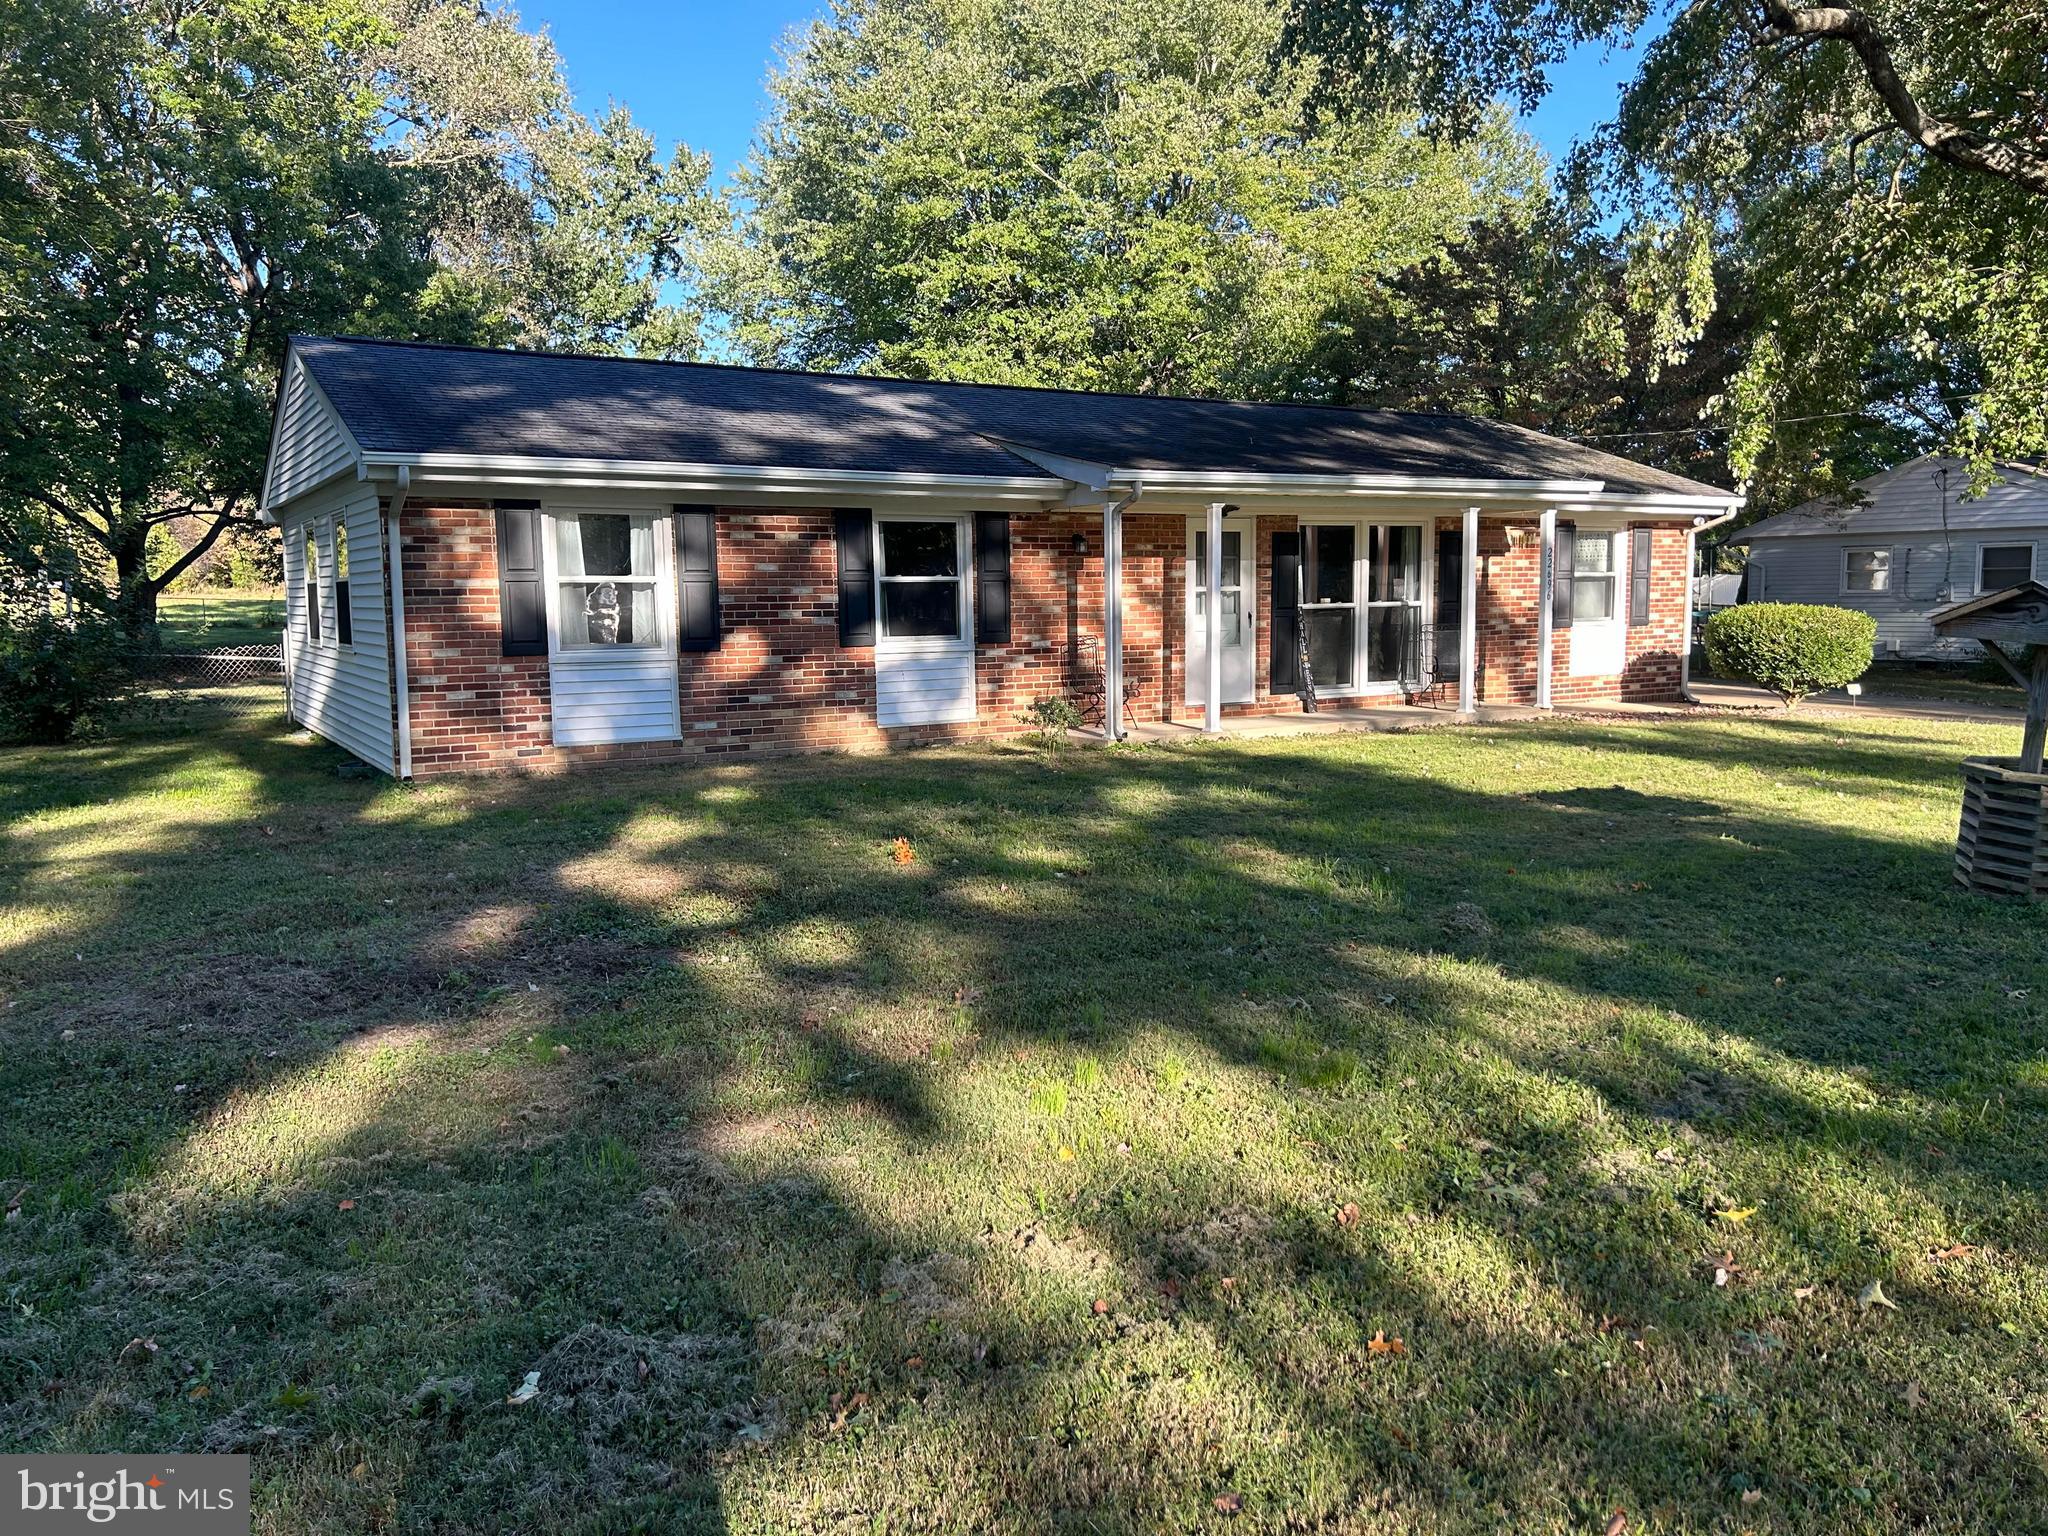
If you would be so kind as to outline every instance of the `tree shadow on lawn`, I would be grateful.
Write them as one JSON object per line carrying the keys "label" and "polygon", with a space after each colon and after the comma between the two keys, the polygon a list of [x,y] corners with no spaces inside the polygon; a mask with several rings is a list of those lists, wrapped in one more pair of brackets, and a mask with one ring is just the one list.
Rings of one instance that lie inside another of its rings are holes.
{"label": "tree shadow on lawn", "polygon": [[[324,1022],[189,1019],[167,998],[146,1073],[108,1041],[85,1071],[47,1039],[63,976],[26,991],[39,1036],[11,1013],[7,1093],[44,1095],[8,1139],[18,1176],[76,1181],[31,1202],[10,1292],[47,1310],[8,1387],[63,1381],[17,1427],[39,1445],[254,1438],[274,1526],[343,1529],[425,1508],[441,1526],[826,1525],[861,1516],[1009,1529],[1192,1525],[1235,1488],[1258,1523],[1378,1518],[1391,1529],[1596,1528],[1615,1504],[1706,1529],[1756,1485],[1788,1526],[2018,1527],[2048,1492],[2021,1385],[2043,1268],[2040,1028],[1997,984],[2039,987],[2039,919],[1950,892],[1942,849],[1581,782],[1503,796],[1446,788],[1407,749],[1306,745],[1093,756],[1056,775],[1015,752],[402,791],[301,784],[270,747],[248,766],[287,783],[246,810],[273,823],[247,885],[283,932],[162,933],[146,975],[278,969],[333,978]],[[117,943],[146,901],[200,877],[217,852],[157,843],[100,871],[125,896],[63,944]],[[63,1171],[32,1163],[56,1116],[120,1128],[127,1154],[79,1150]],[[1815,956],[1852,881],[1867,988]],[[1853,1288],[1879,1275],[1910,1304],[1910,1322],[1856,1310]],[[188,1077],[175,1111],[133,1113],[135,1078]],[[190,1375],[107,1361],[146,1330]],[[536,1363],[545,1367],[537,1412],[496,1401]],[[1957,1271],[1923,1254],[1959,1236],[1986,1250]],[[1593,730],[1605,779],[1633,738]],[[334,877],[292,867],[335,838]],[[1978,931],[1958,950],[1927,940],[1970,919]],[[347,1042],[358,1024],[423,1026]]]}

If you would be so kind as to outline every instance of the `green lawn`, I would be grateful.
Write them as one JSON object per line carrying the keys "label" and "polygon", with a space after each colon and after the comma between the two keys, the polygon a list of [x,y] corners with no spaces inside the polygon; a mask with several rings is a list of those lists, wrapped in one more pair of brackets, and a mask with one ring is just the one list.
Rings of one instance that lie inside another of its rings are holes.
{"label": "green lawn", "polygon": [[216,694],[98,745],[0,753],[0,1202],[0,1443],[12,1449],[253,1449],[260,1532],[1041,1531],[1601,1532],[1619,1508],[1634,1532],[2011,1532],[2048,1529],[2048,913],[1969,898],[1948,882],[1959,760],[2013,734],[1956,724],[1787,717],[1593,721],[1076,754],[1055,770],[1021,747],[401,788],[356,777],[247,694]]}
{"label": "green lawn", "polygon": [[164,646],[172,650],[205,649],[237,645],[278,643],[283,623],[282,588],[266,591],[204,590],[161,594],[158,600],[159,635]]}
{"label": "green lawn", "polygon": [[1993,676],[1982,666],[1922,665],[1900,662],[1875,663],[1861,679],[1867,693],[2007,707],[2020,710],[2025,708],[2025,692],[2004,675]]}

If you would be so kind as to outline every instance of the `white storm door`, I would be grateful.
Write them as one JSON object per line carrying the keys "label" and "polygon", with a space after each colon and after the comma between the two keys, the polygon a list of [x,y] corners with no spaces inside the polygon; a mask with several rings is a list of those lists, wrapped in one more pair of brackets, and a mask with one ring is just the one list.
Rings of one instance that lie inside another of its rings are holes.
{"label": "white storm door", "polygon": [[1573,540],[1572,618],[1568,675],[1580,677],[1615,676],[1624,670],[1626,655],[1626,584],[1622,578],[1624,537],[1616,532],[1578,529]]}
{"label": "white storm door", "polygon": [[[1221,703],[1246,703],[1255,699],[1255,579],[1252,522],[1248,519],[1225,519],[1222,536],[1221,625]],[[1207,574],[1207,530],[1198,523],[1191,523],[1187,536],[1185,632],[1187,636],[1186,701],[1191,706],[1205,705],[1208,673],[1206,584]]]}
{"label": "white storm door", "polygon": [[882,728],[972,722],[977,716],[975,657],[968,576],[970,556],[967,517],[946,515],[878,514],[874,517],[877,636],[875,650],[877,722]]}

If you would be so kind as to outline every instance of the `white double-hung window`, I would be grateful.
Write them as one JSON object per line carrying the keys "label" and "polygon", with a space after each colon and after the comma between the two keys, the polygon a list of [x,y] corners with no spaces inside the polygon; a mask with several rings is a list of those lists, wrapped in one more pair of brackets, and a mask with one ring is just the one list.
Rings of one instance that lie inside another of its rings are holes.
{"label": "white double-hung window", "polygon": [[565,651],[661,645],[662,640],[656,548],[657,520],[654,516],[603,512],[557,513],[554,517],[559,646]]}
{"label": "white double-hung window", "polygon": [[922,519],[884,515],[876,519],[878,558],[876,570],[881,639],[890,639],[966,640],[967,608],[965,586],[965,520],[956,518]]}
{"label": "white double-hung window", "polygon": [[1611,532],[1579,530],[1573,540],[1572,616],[1574,623],[1600,623],[1614,620],[1619,612],[1617,597],[1618,574],[1616,556],[1617,535]]}
{"label": "white double-hung window", "polygon": [[1845,593],[1876,594],[1889,592],[1892,554],[1889,548],[1851,547],[1843,551],[1843,577],[1841,590]]}

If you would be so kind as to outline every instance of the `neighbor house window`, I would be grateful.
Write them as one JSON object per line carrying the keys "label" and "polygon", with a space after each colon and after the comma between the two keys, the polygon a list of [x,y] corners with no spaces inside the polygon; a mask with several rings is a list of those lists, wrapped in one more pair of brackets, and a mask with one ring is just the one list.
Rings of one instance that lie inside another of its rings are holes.
{"label": "neighbor house window", "polygon": [[1580,529],[1573,540],[1572,614],[1574,622],[1599,622],[1613,620],[1618,613],[1617,596],[1616,536],[1612,533],[1590,532]]}
{"label": "neighbor house window", "polygon": [[1980,593],[2000,591],[2032,578],[2034,546],[2030,544],[1981,546],[1977,589]]}
{"label": "neighbor house window", "polygon": [[963,634],[962,523],[955,519],[876,519],[879,550],[878,571],[880,634],[885,638],[960,638]]}
{"label": "neighbor house window", "polygon": [[1891,570],[1891,550],[1877,548],[1849,548],[1844,551],[1843,591],[1849,593],[1882,593],[1889,590]]}
{"label": "neighbor house window", "polygon": [[319,563],[318,542],[314,525],[308,524],[299,531],[300,562],[305,604],[306,632],[309,640],[317,642],[321,637]]}
{"label": "neighbor house window", "polygon": [[555,514],[554,518],[560,646],[566,649],[655,645],[660,641],[655,544],[657,521],[655,517],[605,513]]}
{"label": "neighbor house window", "polygon": [[352,644],[352,614],[350,598],[348,533],[345,520],[338,518],[334,525],[334,599],[335,633],[337,642],[344,645]]}

